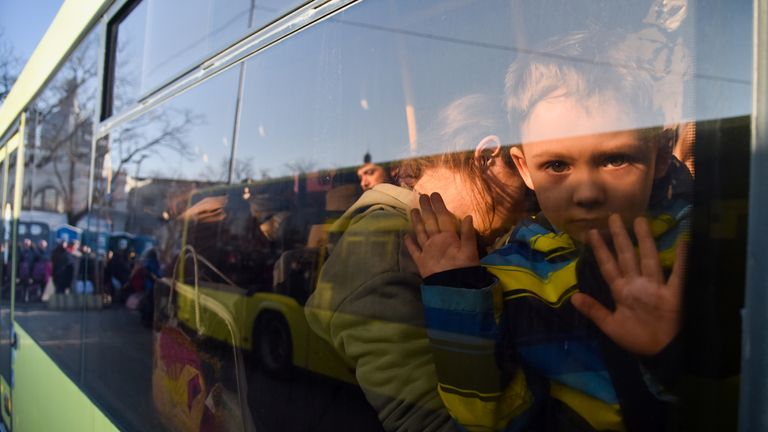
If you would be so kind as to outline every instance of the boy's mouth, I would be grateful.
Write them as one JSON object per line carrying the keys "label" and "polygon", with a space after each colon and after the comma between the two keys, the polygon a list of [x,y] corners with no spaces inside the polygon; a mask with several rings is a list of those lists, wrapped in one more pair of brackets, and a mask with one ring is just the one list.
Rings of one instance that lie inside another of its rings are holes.
{"label": "boy's mouth", "polygon": [[603,226],[606,224],[606,218],[600,218],[597,217],[593,218],[578,218],[569,220],[569,225],[581,226],[586,227],[595,228]]}
{"label": "boy's mouth", "polygon": [[607,218],[593,217],[595,218],[590,217],[588,218],[575,218],[570,220],[566,223],[568,231],[585,233],[592,229],[596,229],[603,232],[607,227]]}

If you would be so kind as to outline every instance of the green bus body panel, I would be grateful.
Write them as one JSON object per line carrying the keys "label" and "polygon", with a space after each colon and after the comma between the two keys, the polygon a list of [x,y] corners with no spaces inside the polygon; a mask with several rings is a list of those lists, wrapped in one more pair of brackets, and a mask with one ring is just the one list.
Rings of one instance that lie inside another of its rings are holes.
{"label": "green bus body panel", "polygon": [[13,391],[13,430],[18,432],[35,431],[81,432],[86,431],[119,431],[112,423],[59,368],[44,352],[41,348],[19,325],[15,324],[19,345],[14,362],[14,372],[16,385]]}

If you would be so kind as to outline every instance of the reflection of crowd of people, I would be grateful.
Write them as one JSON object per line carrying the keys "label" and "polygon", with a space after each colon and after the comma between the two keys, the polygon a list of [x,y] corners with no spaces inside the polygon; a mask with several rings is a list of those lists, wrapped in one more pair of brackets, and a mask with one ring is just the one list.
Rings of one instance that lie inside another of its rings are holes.
{"label": "reflection of crowd of people", "polygon": [[[74,292],[84,294],[92,294],[97,280],[95,273],[97,266],[96,256],[87,245],[81,246],[78,240],[69,241],[59,240],[50,252],[47,239],[39,239],[36,244],[29,238],[23,238],[17,249],[16,276],[16,294],[19,301],[28,302],[47,301],[53,294],[66,294]],[[5,271],[6,278],[11,275]],[[6,290],[3,295],[8,295]]]}
{"label": "reflection of crowd of people", "polygon": [[[155,248],[148,248],[137,260],[135,251],[124,238],[119,241],[116,250],[111,250],[101,258],[87,245],[81,245],[79,240],[65,240],[59,239],[50,252],[48,242],[43,239],[34,244],[30,238],[24,238],[19,244],[16,271],[16,281],[17,299],[24,302],[48,301],[53,295],[91,295],[102,296],[104,303],[124,304],[133,309],[139,309],[142,313],[142,320],[151,321],[153,302],[151,298],[155,282],[161,276],[161,267]],[[7,279],[10,275],[5,268],[4,275],[4,287],[10,286]],[[9,291],[4,288],[3,295],[7,297]]]}
{"label": "reflection of crowd of people", "polygon": [[118,305],[125,305],[128,309],[137,310],[141,313],[142,321],[147,327],[151,326],[154,307],[154,288],[156,281],[160,278],[162,273],[161,266],[156,249],[152,248],[145,249],[137,260],[135,252],[126,239],[120,239],[117,243],[117,249],[109,252],[104,265],[102,291],[109,298],[111,303]]}
{"label": "reflection of crowd of people", "polygon": [[40,299],[53,273],[51,259],[48,253],[48,244],[46,240],[42,239],[35,244],[28,238],[24,238],[18,249],[17,274],[17,288],[19,296],[24,302],[33,301]]}

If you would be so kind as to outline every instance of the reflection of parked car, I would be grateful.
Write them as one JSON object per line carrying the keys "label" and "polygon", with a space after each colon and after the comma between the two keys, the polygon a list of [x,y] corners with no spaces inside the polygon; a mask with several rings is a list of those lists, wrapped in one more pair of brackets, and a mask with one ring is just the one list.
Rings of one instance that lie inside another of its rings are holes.
{"label": "reflection of parked car", "polygon": [[[156,293],[156,302],[164,302],[171,287],[175,285],[176,313],[179,321],[205,335],[249,351],[266,371],[278,373],[297,366],[350,382],[354,382],[354,375],[327,343],[310,330],[302,306],[313,289],[321,261],[321,243],[316,238],[318,229],[328,217],[325,195],[328,189],[309,191],[305,188],[294,189],[294,180],[258,185],[241,185],[201,191],[193,196],[187,209],[180,218],[184,225],[182,237],[182,253],[178,258],[178,272],[162,279]],[[227,321],[220,316],[222,309],[230,317],[235,329],[228,328]],[[345,202],[354,200],[356,189]],[[162,310],[164,305],[159,303],[155,310]]]}

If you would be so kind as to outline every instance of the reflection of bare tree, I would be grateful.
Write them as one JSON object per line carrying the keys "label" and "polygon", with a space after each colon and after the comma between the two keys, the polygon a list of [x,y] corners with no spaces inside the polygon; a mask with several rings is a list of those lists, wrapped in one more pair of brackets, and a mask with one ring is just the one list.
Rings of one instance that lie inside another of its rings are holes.
{"label": "reflection of bare tree", "polygon": [[[42,210],[64,212],[69,223],[75,226],[87,212],[87,196],[91,159],[92,138],[98,94],[97,60],[98,48],[98,35],[90,35],[70,57],[35,103],[31,112],[30,156],[26,164],[34,171],[27,181],[34,182],[26,187],[25,193],[31,194],[29,202],[35,203],[34,195],[44,188],[54,188],[59,196],[57,208],[37,208]],[[125,184],[127,172],[131,164],[138,169],[142,161],[161,149],[168,150],[186,157],[192,157],[185,143],[190,127],[203,121],[203,116],[190,110],[160,107],[122,127],[111,136],[111,142],[100,140],[96,147],[96,184],[94,198],[96,203],[104,203],[105,194],[114,189],[118,181]],[[108,184],[100,180],[99,174],[106,175]]]}
{"label": "reflection of bare tree", "polygon": [[173,152],[189,160],[193,160],[193,154],[187,143],[187,135],[193,126],[200,124],[204,121],[204,116],[189,109],[160,108],[152,111],[135,121],[130,123],[112,135],[110,154],[114,175],[112,179],[112,187],[119,176],[126,173],[126,169],[129,164],[137,164],[146,158],[154,155],[159,150],[165,150]]}
{"label": "reflection of bare tree", "polygon": [[300,159],[295,161],[284,164],[290,173],[295,174],[300,174],[307,173],[313,171],[316,165],[316,162],[309,160],[304,159]]}
{"label": "reflection of bare tree", "polygon": [[135,101],[141,96],[141,83],[143,60],[143,56],[141,50],[141,46],[136,46],[136,40],[131,38],[122,38],[117,42],[115,59],[117,63],[113,65],[114,69],[114,74],[112,86],[112,101],[111,113],[118,113],[122,111]]}
{"label": "reflection of bare tree", "polygon": [[[204,170],[199,173],[199,177],[208,181],[227,182],[229,178],[230,164],[230,157],[223,157],[220,161],[217,168],[213,170]],[[247,158],[237,159],[232,162],[234,163],[232,181],[237,182],[244,181],[248,179],[252,179],[254,174],[253,167],[253,157],[245,157]]]}
{"label": "reflection of bare tree", "polygon": [[2,104],[14,83],[17,77],[18,72],[20,68],[20,62],[14,53],[13,47],[4,39],[4,29],[0,28],[0,104]]}
{"label": "reflection of bare tree", "polygon": [[[75,51],[35,103],[30,113],[31,122],[39,132],[32,140],[32,155],[25,163],[34,170],[33,177],[38,175],[42,187],[54,187],[59,195],[63,209],[54,209],[66,213],[69,224],[74,224],[86,213],[88,171],[90,164],[90,152],[97,91],[97,66],[96,55],[98,44],[98,38],[90,37]],[[37,192],[30,186],[28,193],[34,194]]]}
{"label": "reflection of bare tree", "polygon": [[[112,229],[152,235],[158,240],[158,251],[161,259],[166,259],[173,247],[169,242],[178,234],[175,226],[162,227],[175,218],[173,205],[166,209],[161,196],[189,195],[184,181],[174,182],[173,171],[184,168],[170,166],[161,168],[163,172],[158,172],[158,160],[167,160],[170,154],[177,155],[186,160],[191,160],[194,156],[187,139],[195,125],[203,122],[205,116],[194,111],[165,106],[157,108],[113,131],[108,139],[99,140],[96,151],[96,176],[92,202],[100,209],[100,216]],[[142,173],[142,164],[150,164],[149,171],[145,165]],[[147,171],[156,173],[147,175]]]}

